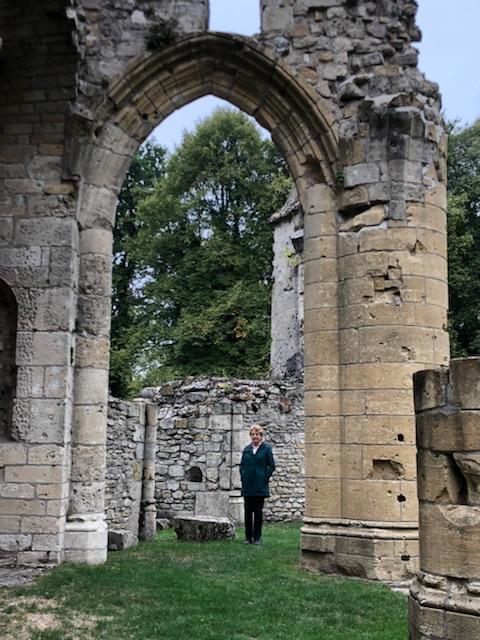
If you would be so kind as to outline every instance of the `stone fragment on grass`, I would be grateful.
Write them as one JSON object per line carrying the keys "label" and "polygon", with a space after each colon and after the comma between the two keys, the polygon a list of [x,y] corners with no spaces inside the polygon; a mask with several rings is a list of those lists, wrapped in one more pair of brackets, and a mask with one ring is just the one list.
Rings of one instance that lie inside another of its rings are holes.
{"label": "stone fragment on grass", "polygon": [[235,528],[233,523],[227,518],[221,517],[199,516],[194,516],[190,517],[178,517],[173,519],[173,527],[177,535],[178,541],[183,541],[206,542],[216,540],[230,540],[235,538]]}

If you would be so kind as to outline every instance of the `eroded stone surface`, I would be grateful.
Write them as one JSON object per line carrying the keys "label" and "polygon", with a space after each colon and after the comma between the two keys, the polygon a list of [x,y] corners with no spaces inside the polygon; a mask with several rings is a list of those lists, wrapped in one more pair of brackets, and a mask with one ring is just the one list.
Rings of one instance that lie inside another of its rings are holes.
{"label": "eroded stone surface", "polygon": [[438,370],[421,372],[415,376],[415,394],[416,398],[420,516],[420,572],[410,591],[410,637],[414,640],[452,640],[458,638],[477,639],[480,626],[480,511],[478,493],[480,473],[478,454],[478,438],[472,438],[471,424],[475,425],[480,417],[474,407],[479,404],[474,392],[479,386],[479,358],[453,359],[450,370]]}
{"label": "eroded stone surface", "polygon": [[227,518],[218,518],[206,516],[197,516],[183,517],[177,516],[172,520],[172,525],[177,535],[178,541],[205,542],[221,540],[231,540],[235,538],[235,528],[232,522]]}

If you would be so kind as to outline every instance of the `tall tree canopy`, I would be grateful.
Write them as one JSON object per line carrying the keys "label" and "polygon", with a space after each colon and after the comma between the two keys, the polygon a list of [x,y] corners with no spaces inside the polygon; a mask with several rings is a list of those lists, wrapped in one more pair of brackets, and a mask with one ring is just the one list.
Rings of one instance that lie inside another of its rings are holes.
{"label": "tall tree canopy", "polygon": [[263,139],[254,124],[242,113],[222,108],[198,125],[193,133],[185,135],[182,144],[161,168],[153,192],[135,203],[135,226],[126,243],[135,274],[129,281],[134,300],[129,318],[121,322],[124,336],[130,335],[135,347],[123,353],[134,354],[125,365],[135,368],[139,384],[153,384],[169,378],[200,374],[263,376],[268,368],[270,341],[270,304],[272,257],[272,230],[267,219],[284,201],[291,186],[285,162],[271,142]]}
{"label": "tall tree canopy", "polygon": [[450,316],[451,354],[455,357],[480,354],[480,120],[473,125],[458,131],[452,127],[449,140],[448,183],[448,240],[449,260]]}
{"label": "tall tree canopy", "polygon": [[113,249],[114,258],[112,278],[112,316],[110,372],[110,390],[114,395],[125,396],[129,394],[134,374],[134,364],[142,351],[144,342],[148,335],[148,328],[142,310],[141,284],[138,279],[139,267],[135,246],[140,223],[137,217],[139,203],[153,191],[154,185],[163,173],[167,149],[147,142],[136,154],[120,191],[116,215]]}

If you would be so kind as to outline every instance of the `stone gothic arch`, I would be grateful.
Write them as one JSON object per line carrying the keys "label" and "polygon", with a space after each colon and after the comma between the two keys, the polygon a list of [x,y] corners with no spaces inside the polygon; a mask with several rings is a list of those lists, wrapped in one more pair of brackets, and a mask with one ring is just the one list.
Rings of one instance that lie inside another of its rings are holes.
{"label": "stone gothic arch", "polygon": [[[338,152],[337,134],[329,110],[301,78],[295,77],[276,56],[250,39],[226,34],[206,34],[185,39],[157,53],[150,54],[132,62],[121,77],[113,81],[89,128],[90,134],[78,146],[70,166],[70,171],[82,176],[77,215],[79,226],[79,277],[76,350],[74,387],[72,469],[81,469],[80,474],[72,473],[67,538],[78,539],[78,523],[89,522],[98,539],[97,525],[102,530],[103,488],[99,471],[104,463],[104,447],[108,377],[108,347],[110,304],[111,236],[117,193],[136,148],[162,120],[175,110],[208,93],[225,99],[251,115],[270,132],[285,154],[305,211],[330,220],[330,233],[323,232],[323,243],[329,235],[332,242],[329,259],[334,259],[336,218],[334,184]],[[309,239],[311,244],[308,268],[312,268],[322,260],[315,245],[317,234],[313,233]],[[98,446],[94,453],[91,447],[92,414],[97,425]],[[325,298],[332,297],[333,278],[325,282]],[[330,348],[327,364],[338,363],[338,354],[334,357]],[[72,549],[73,558],[79,558],[79,549]],[[318,353],[319,362],[324,363],[323,354]],[[323,286],[315,285],[317,295]]]}

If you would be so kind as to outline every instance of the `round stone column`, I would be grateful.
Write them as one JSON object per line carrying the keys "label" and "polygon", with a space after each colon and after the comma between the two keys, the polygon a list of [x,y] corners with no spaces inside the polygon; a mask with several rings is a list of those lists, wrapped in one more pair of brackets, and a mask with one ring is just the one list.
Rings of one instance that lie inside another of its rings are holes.
{"label": "round stone column", "polygon": [[414,377],[416,420],[418,455],[418,492],[420,504],[420,572],[410,591],[409,604],[410,640],[477,640],[480,636],[480,357],[452,360],[450,370],[442,369],[417,372]]}

